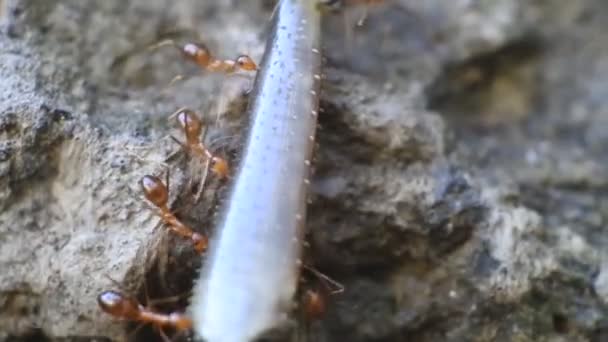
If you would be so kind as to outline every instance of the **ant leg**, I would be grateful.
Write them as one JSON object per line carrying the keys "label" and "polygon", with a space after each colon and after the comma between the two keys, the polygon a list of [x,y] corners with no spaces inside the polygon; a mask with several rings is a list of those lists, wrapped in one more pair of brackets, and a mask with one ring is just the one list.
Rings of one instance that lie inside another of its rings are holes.
{"label": "ant leg", "polygon": [[[171,162],[175,159],[184,155],[180,152],[184,151],[181,149],[173,152],[165,158],[165,162]],[[176,141],[173,139],[172,139],[172,140]]]}
{"label": "ant leg", "polygon": [[136,328],[128,334],[126,339],[125,340],[125,341],[129,341],[132,340],[133,336],[134,338],[135,336],[144,325],[145,327],[145,323],[139,323]]}
{"label": "ant leg", "polygon": [[226,101],[225,96],[221,96],[221,94],[225,94],[227,89],[226,86],[226,82],[222,81],[220,89],[220,95],[217,97],[219,98],[218,103],[216,106],[216,114],[215,125],[218,126],[220,121],[221,116],[221,112],[225,105],[226,105]]}
{"label": "ant leg", "polygon": [[162,242],[159,243],[159,247],[156,251],[156,261],[158,272],[158,276],[160,288],[164,290],[168,289],[169,287],[166,274],[167,275],[169,267],[169,253],[169,234],[162,234]]}
{"label": "ant leg", "polygon": [[160,219],[154,227],[152,231],[154,232],[155,231],[161,226],[163,225],[163,221],[161,220]]}
{"label": "ant leg", "polygon": [[122,290],[124,286],[123,284],[114,279],[106,273],[104,273],[104,277],[108,279],[115,287],[122,291]]}
{"label": "ant leg", "polygon": [[170,82],[169,83],[167,87],[168,88],[174,85],[177,82],[186,79],[186,76],[182,75],[183,74],[179,74],[175,76],[174,76]]}
{"label": "ant leg", "polygon": [[[318,277],[330,292],[332,294],[336,294],[341,293],[345,290],[344,286],[340,283],[332,279],[328,276],[324,274],[312,267],[304,264],[301,266]],[[330,284],[335,288],[332,289],[330,285]]]}
{"label": "ant leg", "polygon": [[161,91],[161,93],[165,94],[166,93],[178,82],[181,81],[186,80],[192,76],[184,76],[183,74],[179,74],[175,76],[171,79],[171,80]]}
{"label": "ant leg", "polygon": [[[173,46],[171,47],[179,48],[178,47],[175,41],[171,39],[166,39],[161,41],[154,44],[149,45],[146,49],[148,51],[153,51],[157,50],[162,47],[169,46]],[[179,74],[172,78],[172,79],[168,84],[166,87],[161,90],[161,93],[165,93],[176,83],[181,80],[185,79],[187,78],[183,75]]]}
{"label": "ant leg", "polygon": [[168,116],[167,120],[170,121],[172,120],[181,112],[188,109],[187,107],[180,107],[170,115]]}
{"label": "ant leg", "polygon": [[167,167],[166,160],[165,162],[161,161],[147,159],[143,157],[139,154],[132,150],[150,150],[150,146],[127,146],[123,148],[126,152],[126,154],[134,158],[139,162],[147,164],[153,163],[151,164]]}
{"label": "ant leg", "polygon": [[183,143],[173,135],[169,135],[170,139],[172,140],[179,145],[180,145],[181,148],[179,150],[175,151],[168,156],[166,157],[165,161],[167,162],[175,158],[181,154],[181,153],[187,149],[187,147],[185,143]]}
{"label": "ant leg", "polygon": [[364,25],[367,20],[369,12],[369,5],[366,4],[364,7],[363,11],[364,11],[363,13],[357,22],[357,27],[361,27],[364,26]]}
{"label": "ant leg", "polygon": [[[165,182],[167,190],[168,192],[170,189],[170,170],[168,167],[166,170],[166,177]],[[182,209],[177,209],[175,210],[171,210],[171,213],[174,215],[180,212],[181,210]],[[190,184],[187,185],[190,186]]]}
{"label": "ant leg", "polygon": [[188,146],[184,143],[183,143],[178,139],[172,135],[170,135],[171,139],[178,144],[185,150],[189,149],[188,148]]}
{"label": "ant leg", "polygon": [[150,305],[155,305],[169,303],[175,302],[188,296],[192,294],[192,290],[187,290],[182,293],[168,297],[157,299],[151,299],[150,301]]}
{"label": "ant leg", "polygon": [[159,42],[149,45],[146,49],[149,51],[153,51],[165,46],[171,46],[175,47],[177,46],[174,40],[170,39],[166,39]]}
{"label": "ant leg", "polygon": [[368,14],[368,10],[366,8],[365,11],[362,15],[357,22],[357,27],[362,27],[364,26],[366,21],[367,21]]}
{"label": "ant leg", "polygon": [[[136,195],[134,190],[129,186],[126,187],[128,193],[129,193],[130,197],[137,199],[146,209],[154,213],[156,217],[157,216],[160,216],[158,212],[158,208],[155,207],[150,204],[146,199],[139,195]],[[163,223],[163,222],[160,218],[152,230],[153,232],[157,230]]]}
{"label": "ant leg", "polygon": [[164,342],[172,342],[172,341],[164,332],[162,328],[157,326],[158,333],[159,333]]}
{"label": "ant leg", "polygon": [[205,161],[205,164],[202,171],[202,176],[200,181],[199,182],[199,186],[196,193],[194,197],[194,203],[198,203],[199,200],[204,188],[209,171],[210,163],[211,165],[211,161],[208,157]]}
{"label": "ant leg", "polygon": [[170,188],[170,168],[167,168],[165,174],[165,184],[167,191],[167,192],[169,196]]}
{"label": "ant leg", "polygon": [[145,304],[144,306],[148,307],[150,300],[148,291],[147,282],[145,278],[145,272],[144,274],[144,279],[143,283],[144,293]]}
{"label": "ant leg", "polygon": [[[219,148],[224,149],[225,145],[230,145],[229,140],[233,139],[238,137],[238,135],[227,135],[215,139],[215,140],[210,141],[209,145],[208,143],[209,148],[216,150],[221,149]],[[224,145],[224,141],[229,141],[225,144]]]}

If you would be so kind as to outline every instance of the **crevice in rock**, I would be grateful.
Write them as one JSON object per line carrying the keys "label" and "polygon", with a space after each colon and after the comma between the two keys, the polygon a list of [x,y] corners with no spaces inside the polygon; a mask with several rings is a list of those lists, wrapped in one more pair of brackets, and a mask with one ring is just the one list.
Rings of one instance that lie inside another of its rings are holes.
{"label": "crevice in rock", "polygon": [[469,127],[476,128],[491,127],[505,124],[516,123],[532,113],[538,101],[539,73],[538,64],[544,50],[542,41],[538,38],[529,36],[513,41],[497,50],[473,57],[459,64],[446,66],[442,73],[428,89],[429,107],[443,114],[444,118],[457,130]]}

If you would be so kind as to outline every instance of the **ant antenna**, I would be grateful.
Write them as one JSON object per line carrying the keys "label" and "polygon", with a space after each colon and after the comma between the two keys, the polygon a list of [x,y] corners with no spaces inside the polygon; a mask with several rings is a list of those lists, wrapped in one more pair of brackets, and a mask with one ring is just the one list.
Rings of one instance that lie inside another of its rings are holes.
{"label": "ant antenna", "polygon": [[[332,295],[334,294],[338,294],[344,292],[344,286],[340,283],[332,279],[328,276],[324,274],[312,267],[304,264],[301,266],[312,273],[321,280],[325,285]],[[330,283],[333,287],[333,289],[331,288]]]}

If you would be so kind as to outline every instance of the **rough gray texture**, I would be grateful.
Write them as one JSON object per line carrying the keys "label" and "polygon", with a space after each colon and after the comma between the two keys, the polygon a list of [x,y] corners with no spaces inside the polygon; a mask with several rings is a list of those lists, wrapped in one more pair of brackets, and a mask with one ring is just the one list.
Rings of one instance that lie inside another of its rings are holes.
{"label": "rough gray texture", "polygon": [[[313,198],[309,209],[310,257],[318,268],[346,284],[345,294],[330,297],[327,317],[311,326],[315,340],[386,341],[603,341],[608,338],[608,258],[607,209],[608,77],[606,29],[608,3],[602,0],[389,1],[371,8],[366,26],[345,34],[342,16],[327,17],[324,33],[327,61]],[[241,51],[260,57],[266,13],[258,4],[233,6],[230,2],[182,0],[167,9],[168,1],[5,1],[0,38],[0,203],[3,209],[0,218],[0,330],[3,334],[24,335],[35,323],[49,336],[118,336],[125,330],[96,309],[96,293],[113,285],[103,275],[122,280],[154,258],[145,254],[184,245],[177,240],[163,248],[160,231],[152,235],[155,221],[127,190],[143,173],[163,170],[157,163],[175,148],[169,143],[166,115],[181,105],[203,108],[217,95],[219,81],[200,75],[161,94],[161,90],[177,72],[196,73],[169,48],[149,56],[134,56],[120,69],[111,65],[121,55],[154,40],[176,26],[198,32],[227,58]],[[176,192],[189,176],[189,169],[175,166],[172,173]],[[238,129],[236,114],[214,136],[233,135]],[[193,223],[208,224],[212,221],[207,211],[196,209]],[[213,196],[207,191],[200,205],[207,209]],[[346,12],[354,26],[360,8]],[[187,273],[199,265],[184,267]]]}
{"label": "rough gray texture", "polygon": [[[186,251],[191,245],[176,238],[167,246],[162,228],[154,230],[157,220],[143,203],[138,183],[140,177],[148,173],[165,174],[165,157],[179,148],[169,137],[170,133],[182,138],[166,118],[181,105],[206,112],[208,121],[215,124],[215,110],[206,111],[217,100],[222,86],[226,89],[221,100],[227,102],[251,83],[251,78],[234,77],[222,83],[223,78],[205,75],[182,59],[175,50],[168,48],[149,53],[145,46],[159,40],[161,32],[179,29],[205,33],[204,40],[220,56],[233,57],[246,51],[258,59],[261,53],[261,41],[257,36],[263,29],[264,16],[246,16],[244,7],[234,12],[232,4],[216,2],[201,6],[201,1],[182,1],[172,6],[170,1],[78,1],[7,1],[1,28],[0,107],[2,159],[0,233],[0,337],[19,336],[39,328],[46,336],[104,336],[118,338],[126,330],[98,309],[95,297],[103,290],[117,288],[108,277],[125,284],[127,291],[137,292],[143,282],[142,275],[158,257],[165,261],[167,252],[183,245]],[[171,163],[172,197],[182,193],[182,209],[191,202],[184,180],[201,178],[177,161]],[[184,210],[198,230],[204,231],[212,220],[213,190],[205,192],[199,210]],[[219,120],[224,126],[208,133],[209,141],[236,134],[230,121]],[[181,72],[194,77],[162,92],[172,78]],[[229,157],[230,138],[213,146]],[[161,278],[170,278],[184,270],[168,270],[160,265]],[[199,266],[180,261],[181,268],[189,270],[188,281]],[[238,31],[226,28],[225,21],[238,20],[243,24]],[[121,58],[138,49],[145,53]]]}
{"label": "rough gray texture", "polygon": [[[327,41],[329,64],[317,167],[316,195],[310,215],[313,255],[322,269],[345,283],[346,293],[333,299],[329,315],[318,328],[326,340],[423,341],[604,341],[608,332],[608,303],[606,299],[606,217],[603,190],[606,180],[606,121],[605,100],[607,68],[604,32],[608,9],[603,1],[452,1],[403,1],[372,9],[365,29],[355,34],[347,49],[333,49],[339,40]],[[329,23],[327,30],[338,30],[342,24]]]}

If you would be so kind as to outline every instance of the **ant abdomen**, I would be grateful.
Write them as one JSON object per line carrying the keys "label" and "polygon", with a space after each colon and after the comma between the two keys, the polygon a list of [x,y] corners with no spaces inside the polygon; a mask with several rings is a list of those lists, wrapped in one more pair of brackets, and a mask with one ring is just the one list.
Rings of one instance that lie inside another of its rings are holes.
{"label": "ant abdomen", "polygon": [[177,115],[177,119],[186,136],[187,140],[192,141],[194,138],[195,142],[199,137],[201,133],[202,129],[202,124],[201,120],[197,118],[196,114],[190,109],[182,109]]}
{"label": "ant abdomen", "polygon": [[163,183],[158,177],[150,175],[145,175],[140,181],[141,186],[144,193],[145,198],[156,206],[160,208],[166,206],[168,201],[168,191],[166,187]]}
{"label": "ant abdomen", "polygon": [[193,43],[187,43],[180,48],[180,50],[184,56],[195,63],[200,66],[205,67],[209,64],[211,60],[211,56],[209,51],[207,47],[201,44]]}

